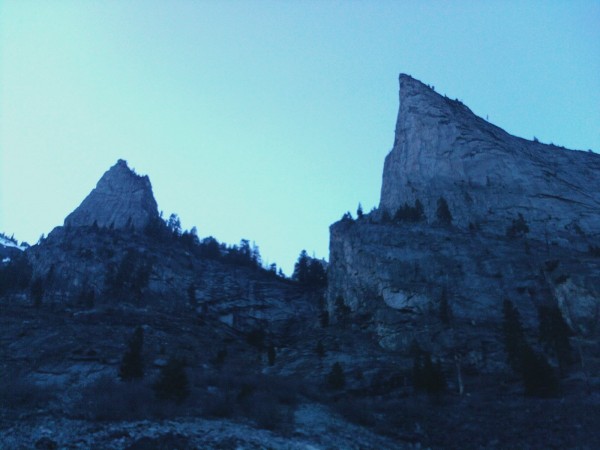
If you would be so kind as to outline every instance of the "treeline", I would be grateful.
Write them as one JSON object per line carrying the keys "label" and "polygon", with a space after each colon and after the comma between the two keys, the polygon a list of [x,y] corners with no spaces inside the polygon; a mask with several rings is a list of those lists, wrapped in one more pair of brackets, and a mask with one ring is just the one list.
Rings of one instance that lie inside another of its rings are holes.
{"label": "treeline", "polygon": [[[392,214],[387,210],[382,211],[380,219],[381,223],[388,224],[417,223],[422,222],[426,222],[427,220],[423,203],[417,198],[412,206],[406,202],[401,206]],[[449,207],[448,203],[444,197],[439,197],[437,201],[434,224],[444,226],[451,226],[453,221],[453,217]],[[359,202],[356,214],[356,220],[361,220],[367,216],[372,222],[375,220],[373,216],[364,214],[362,206]],[[341,222],[352,222],[355,220],[349,211],[342,216]],[[371,213],[375,212],[374,208]]]}
{"label": "treeline", "polygon": [[271,264],[267,267],[263,266],[259,248],[255,243],[243,238],[239,244],[228,245],[220,242],[215,238],[211,236],[202,239],[198,237],[197,227],[193,227],[189,230],[184,230],[181,225],[181,221],[177,214],[172,214],[165,221],[161,218],[148,224],[144,231],[145,235],[157,241],[169,242],[180,245],[196,256],[220,261],[234,265],[248,267],[267,272],[274,276],[285,278],[285,276],[275,263]]}
{"label": "treeline", "polygon": [[[264,266],[259,248],[255,243],[243,238],[239,244],[228,245],[220,242],[211,236],[202,239],[198,237],[197,228],[193,227],[189,230],[183,230],[178,214],[171,214],[167,220],[161,219],[148,225],[145,230],[145,234],[153,239],[177,243],[195,255],[200,257],[217,260],[234,265],[248,267],[263,271],[275,277],[286,279],[285,273],[274,263]],[[302,250],[295,265],[291,279],[307,289],[315,289],[324,288],[327,283],[326,265],[324,261],[308,256],[306,250]]]}
{"label": "treeline", "polygon": [[309,257],[306,250],[302,250],[296,263],[295,262],[294,272],[291,278],[305,288],[310,289],[320,289],[326,287],[327,283],[327,278],[326,269],[324,261],[314,258]]}

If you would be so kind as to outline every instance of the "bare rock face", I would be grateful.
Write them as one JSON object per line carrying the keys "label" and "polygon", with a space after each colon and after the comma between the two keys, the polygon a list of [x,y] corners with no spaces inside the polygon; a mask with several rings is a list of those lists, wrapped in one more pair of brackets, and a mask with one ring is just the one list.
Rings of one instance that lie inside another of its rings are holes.
{"label": "bare rock face", "polygon": [[470,226],[502,234],[521,213],[529,225],[531,236],[576,230],[589,236],[598,234],[600,222],[600,156],[590,152],[574,151],[516,137],[478,117],[459,101],[443,97],[427,86],[403,73],[400,77],[400,106],[397,120],[394,146],[385,161],[380,207],[392,215],[405,203],[412,205],[418,199],[422,202],[428,222],[435,222],[437,202],[441,196],[446,199],[453,217],[453,224],[465,228]]}
{"label": "bare rock face", "polygon": [[139,176],[127,166],[126,161],[120,160],[102,176],[96,187],[84,200],[81,205],[66,218],[64,223],[66,227],[74,227],[91,226],[95,224],[100,227],[120,229],[130,227],[137,229],[143,229],[149,222],[158,218],[157,204],[154,198],[150,181],[147,176]]}
{"label": "bare rock face", "polygon": [[[558,308],[573,333],[597,343],[600,296],[597,288],[600,277],[598,234],[600,230],[600,155],[568,150],[515,137],[476,116],[464,104],[439,95],[422,83],[406,75],[400,75],[400,108],[397,121],[394,147],[385,160],[379,210],[353,220],[347,216],[330,227],[330,249],[327,303],[332,320],[345,322],[350,313],[353,325],[372,331],[382,347],[408,352],[414,342],[442,358],[452,359],[453,348],[462,348],[473,369],[496,372],[505,361],[501,332],[503,300],[510,299],[517,307],[532,342],[536,342],[541,314],[549,308]],[[438,214],[439,198],[445,198],[450,214]]]}

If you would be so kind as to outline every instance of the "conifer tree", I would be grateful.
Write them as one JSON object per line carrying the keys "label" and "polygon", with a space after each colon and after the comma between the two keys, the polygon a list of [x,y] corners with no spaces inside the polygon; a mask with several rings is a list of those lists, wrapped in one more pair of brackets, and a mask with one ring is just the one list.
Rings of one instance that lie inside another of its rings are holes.
{"label": "conifer tree", "polygon": [[567,368],[573,361],[572,350],[569,339],[572,333],[569,327],[565,321],[557,305],[541,307],[538,309],[539,323],[539,335],[541,343],[544,345],[546,351],[551,352],[556,358],[562,374],[564,374]]}
{"label": "conifer tree", "polygon": [[504,339],[508,362],[512,368],[522,379],[526,395],[538,397],[552,397],[558,395],[560,388],[558,379],[553,368],[542,354],[537,352],[527,343],[518,311],[513,304],[509,300],[505,300],[503,306],[503,312],[504,316],[503,325]]}
{"label": "conifer tree", "polygon": [[437,202],[436,218],[440,224],[448,226],[452,224],[452,215],[449,208],[448,204],[444,197],[440,197]]}
{"label": "conifer tree", "polygon": [[521,373],[522,369],[522,357],[524,349],[526,345],[523,329],[518,311],[510,300],[505,299],[503,303],[503,333],[505,348],[507,355],[507,360],[512,369],[517,373]]}
{"label": "conifer tree", "polygon": [[143,378],[144,372],[144,368],[142,355],[143,341],[143,328],[138,326],[134,332],[128,343],[128,347],[122,359],[119,370],[119,378],[124,381],[129,381]]}

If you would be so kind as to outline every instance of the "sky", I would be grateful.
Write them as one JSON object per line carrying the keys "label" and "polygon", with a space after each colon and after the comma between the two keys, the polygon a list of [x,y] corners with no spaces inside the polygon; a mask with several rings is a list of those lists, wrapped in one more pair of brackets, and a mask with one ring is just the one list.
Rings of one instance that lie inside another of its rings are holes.
{"label": "sky", "polygon": [[329,225],[361,203],[366,212],[378,205],[384,157],[392,148],[398,104],[398,74],[407,73],[453,98],[458,98],[475,112],[514,135],[577,149],[600,151],[600,1],[254,1],[0,0],[0,231],[31,243],[61,224],[93,188],[104,172],[122,157],[139,173],[149,175],[160,211],[179,214],[184,228],[197,227],[200,238],[211,235],[232,245],[245,238],[258,244],[265,263],[276,263],[289,275],[302,248],[317,257],[328,257]]}

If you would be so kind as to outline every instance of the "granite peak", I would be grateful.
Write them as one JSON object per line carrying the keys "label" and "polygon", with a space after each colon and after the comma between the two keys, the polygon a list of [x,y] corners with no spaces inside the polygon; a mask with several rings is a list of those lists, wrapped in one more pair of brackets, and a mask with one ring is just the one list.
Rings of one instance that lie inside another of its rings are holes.
{"label": "granite peak", "polygon": [[92,226],[121,228],[132,227],[136,229],[142,229],[151,221],[159,217],[156,203],[148,176],[140,176],[130,169],[125,160],[119,159],[101,178],[95,187],[76,210],[71,213],[65,220],[64,225],[68,227]]}
{"label": "granite peak", "polygon": [[404,203],[412,204],[418,199],[423,203],[426,215],[431,223],[435,215],[437,201],[441,196],[447,200],[456,226],[466,228],[473,225],[484,230],[502,234],[510,223],[521,214],[528,222],[532,236],[541,236],[545,233],[559,233],[574,229],[583,231],[587,236],[597,236],[600,215],[600,156],[594,153],[570,150],[516,137],[477,116],[461,102],[442,96],[426,85],[403,73],[399,79],[400,104],[396,126],[394,145],[385,162],[379,208],[393,215]]}

